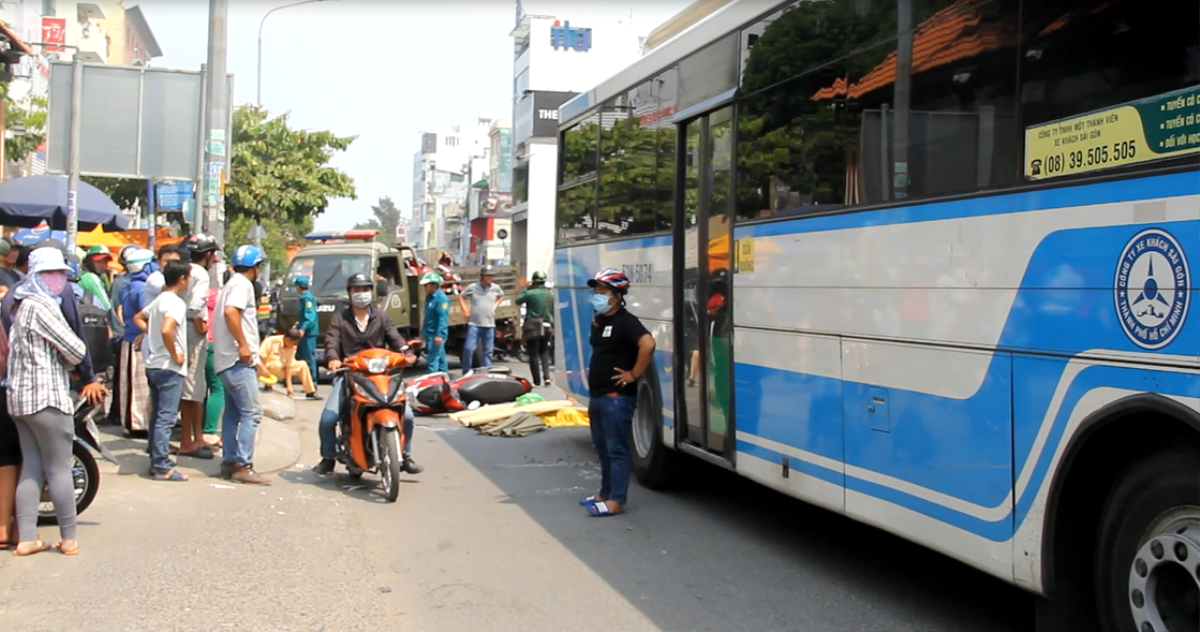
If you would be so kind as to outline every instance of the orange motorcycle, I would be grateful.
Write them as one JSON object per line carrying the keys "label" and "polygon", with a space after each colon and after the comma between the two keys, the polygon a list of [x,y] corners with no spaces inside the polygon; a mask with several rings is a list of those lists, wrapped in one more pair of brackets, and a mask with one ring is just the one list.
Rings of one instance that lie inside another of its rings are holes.
{"label": "orange motorcycle", "polygon": [[379,473],[382,477],[387,500],[392,503],[398,498],[404,444],[403,421],[407,400],[402,375],[403,368],[416,360],[413,356],[378,348],[363,351],[344,360],[341,372],[345,372],[343,410],[337,429],[337,460],[346,466],[352,477],[359,478],[366,472]]}

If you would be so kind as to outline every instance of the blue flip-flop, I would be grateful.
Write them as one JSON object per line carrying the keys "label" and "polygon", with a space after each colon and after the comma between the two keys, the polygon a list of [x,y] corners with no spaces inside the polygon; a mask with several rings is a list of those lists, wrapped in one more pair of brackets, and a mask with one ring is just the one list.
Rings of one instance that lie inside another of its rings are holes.
{"label": "blue flip-flop", "polygon": [[586,507],[595,503],[597,498],[593,495],[588,497],[584,499],[579,502],[580,505]]}
{"label": "blue flip-flop", "polygon": [[624,510],[614,512],[609,509],[606,503],[593,503],[586,507],[589,514],[593,517],[609,517],[623,514]]}

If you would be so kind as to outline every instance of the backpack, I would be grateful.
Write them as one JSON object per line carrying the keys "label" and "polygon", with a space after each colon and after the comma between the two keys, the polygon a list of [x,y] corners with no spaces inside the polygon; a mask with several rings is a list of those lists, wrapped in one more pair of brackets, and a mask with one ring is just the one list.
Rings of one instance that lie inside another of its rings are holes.
{"label": "backpack", "polygon": [[98,374],[104,373],[112,365],[112,349],[110,343],[109,313],[96,304],[96,295],[85,289],[77,302],[77,308],[83,328],[83,337],[92,360],[93,370]]}

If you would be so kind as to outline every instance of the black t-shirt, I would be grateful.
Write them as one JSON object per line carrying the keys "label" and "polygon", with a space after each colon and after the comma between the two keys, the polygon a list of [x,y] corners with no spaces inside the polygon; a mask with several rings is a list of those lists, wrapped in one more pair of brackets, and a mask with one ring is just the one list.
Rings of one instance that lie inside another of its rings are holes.
{"label": "black t-shirt", "polygon": [[616,375],[616,369],[633,370],[638,356],[638,341],[649,333],[639,320],[624,308],[611,316],[597,315],[593,323],[590,338],[592,354],[589,366],[589,389],[591,397],[616,393],[636,397],[637,391],[636,383],[620,388],[614,379]]}

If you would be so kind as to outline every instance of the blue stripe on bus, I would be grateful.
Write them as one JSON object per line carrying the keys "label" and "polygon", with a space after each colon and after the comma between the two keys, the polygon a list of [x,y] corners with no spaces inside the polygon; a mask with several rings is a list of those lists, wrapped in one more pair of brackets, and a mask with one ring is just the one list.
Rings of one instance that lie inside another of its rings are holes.
{"label": "blue stripe on bus", "polygon": [[795,458],[743,440],[739,440],[735,442],[737,451],[774,463],[782,463],[781,459],[785,457],[789,458],[789,468],[839,486],[844,485],[845,477],[842,472],[821,466],[811,462]]}
{"label": "blue stripe on bus", "polygon": [[1145,199],[1200,194],[1200,179],[1195,172],[1184,173],[1006,194],[992,195],[963,200],[927,203],[901,207],[814,217],[801,216],[794,219],[747,225],[735,225],[734,238],[765,237],[940,220],[987,216],[1079,206],[1135,201]]}

